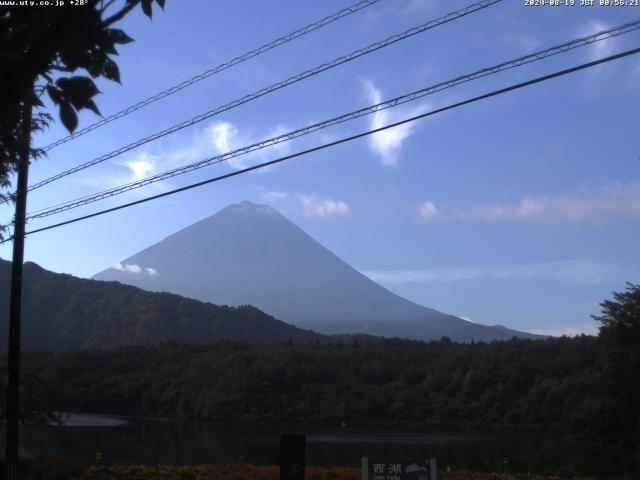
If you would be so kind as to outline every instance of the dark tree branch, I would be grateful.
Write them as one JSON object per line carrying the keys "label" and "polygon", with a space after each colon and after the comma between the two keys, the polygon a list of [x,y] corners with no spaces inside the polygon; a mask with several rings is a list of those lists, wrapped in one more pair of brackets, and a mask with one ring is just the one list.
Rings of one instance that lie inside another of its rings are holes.
{"label": "dark tree branch", "polygon": [[102,5],[101,8],[101,13],[107,12],[106,11],[110,6],[114,4],[116,0],[109,0],[107,3]]}
{"label": "dark tree branch", "polygon": [[107,27],[120,20],[126,16],[133,8],[135,8],[138,2],[130,3],[124,7],[118,12],[104,20],[103,23],[104,26]]}

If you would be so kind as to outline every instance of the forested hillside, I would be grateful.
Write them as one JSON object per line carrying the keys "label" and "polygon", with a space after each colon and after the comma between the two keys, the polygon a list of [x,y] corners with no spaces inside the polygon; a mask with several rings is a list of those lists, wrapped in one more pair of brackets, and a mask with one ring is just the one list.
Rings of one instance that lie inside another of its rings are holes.
{"label": "forested hillside", "polygon": [[[182,345],[174,342],[151,346],[130,346],[111,350],[25,353],[23,375],[35,385],[46,386],[48,407],[56,411],[78,411],[113,414],[196,418],[228,421],[293,423],[305,425],[393,426],[474,430],[522,430],[563,433],[567,441],[549,451],[547,462],[572,472],[609,475],[637,472],[639,467],[640,395],[640,286],[629,284],[626,290],[603,302],[601,315],[594,317],[601,324],[599,336],[537,340],[515,339],[504,342],[455,343],[446,338],[436,342],[356,338],[338,343],[323,344],[319,341],[265,345],[222,342],[208,345]],[[24,398],[43,396],[30,387]]]}
{"label": "forested hillside", "polygon": [[[24,270],[22,346],[26,350],[65,350],[83,348],[104,348],[126,345],[151,344],[169,340],[193,343],[209,343],[219,340],[229,340],[253,343],[285,342],[291,339],[295,341],[329,341],[327,337],[282,322],[251,306],[231,307],[214,305],[167,293],[154,293],[118,283],[89,280],[48,271],[33,263],[26,263]],[[0,260],[0,311],[8,315],[10,262]],[[0,350],[5,350],[7,343],[7,329],[0,329]]]}

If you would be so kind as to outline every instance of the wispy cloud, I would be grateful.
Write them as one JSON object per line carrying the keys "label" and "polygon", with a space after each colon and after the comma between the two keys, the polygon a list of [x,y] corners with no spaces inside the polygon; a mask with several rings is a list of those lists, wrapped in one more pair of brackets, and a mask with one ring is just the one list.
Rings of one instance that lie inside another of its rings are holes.
{"label": "wispy cloud", "polygon": [[[376,133],[370,136],[370,146],[374,153],[379,156],[384,165],[396,165],[399,160],[399,156],[403,143],[412,133],[415,127],[414,123],[407,123],[393,128]],[[379,110],[370,116],[370,129],[376,129],[410,115],[397,110],[387,109],[385,110]],[[376,104],[383,101],[382,94],[371,81],[367,80],[363,82],[365,95],[369,103]]]}
{"label": "wispy cloud", "polygon": [[[107,171],[103,171],[97,174],[89,170],[78,182],[91,187],[103,189],[115,187],[145,178],[151,175],[169,170],[233,150],[261,140],[282,134],[288,130],[281,124],[258,136],[249,130],[244,130],[229,122],[223,121],[211,124],[186,137],[171,138],[164,142],[158,142],[141,151],[132,152],[129,156],[111,162],[112,167]],[[284,155],[290,152],[290,144],[284,142],[244,155],[226,161],[232,168],[239,169],[245,168],[256,163]],[[131,192],[148,194],[150,189],[155,190],[165,187],[162,181]]]}
{"label": "wispy cloud", "polygon": [[157,271],[155,268],[147,267],[141,267],[136,264],[124,264],[117,262],[111,267],[117,270],[137,274],[146,274],[150,276],[154,276],[157,275]]}
{"label": "wispy cloud", "polygon": [[[281,135],[291,130],[283,124],[257,132],[225,120],[212,122],[191,135],[168,138],[149,146],[143,151],[135,152],[121,160],[112,161],[110,165],[116,165],[119,169],[96,175],[92,173],[82,178],[82,183],[97,188],[110,188],[134,181],[140,180],[150,175],[175,168],[216,155],[221,155],[248,145]],[[227,164],[236,170],[292,153],[292,144],[299,146],[333,141],[339,135],[335,132],[322,130],[314,133],[307,137],[281,142],[256,151],[226,160]],[[396,164],[403,143],[413,131],[415,125],[407,124],[373,135],[371,139],[371,147],[386,165]],[[377,128],[421,110],[380,110],[369,116],[371,128]],[[381,92],[371,82],[366,81],[363,86],[369,102],[378,103],[382,100]],[[262,172],[268,169],[261,169],[256,172]]]}
{"label": "wispy cloud", "polygon": [[332,217],[344,217],[350,215],[351,211],[351,207],[344,201],[318,195],[298,192],[275,191],[263,190],[260,194],[261,199],[272,204],[277,204],[280,210],[303,214],[306,218],[311,218],[326,219]]}
{"label": "wispy cloud", "polygon": [[263,191],[261,194],[262,199],[268,202],[278,202],[286,199],[289,197],[289,193],[285,191]]}
{"label": "wispy cloud", "polygon": [[335,216],[344,216],[349,215],[351,210],[348,204],[343,201],[329,198],[321,198],[315,195],[298,194],[298,197],[302,205],[302,210],[305,216],[310,217],[316,217],[325,218]]}
{"label": "wispy cloud", "polygon": [[[122,160],[118,159],[111,163],[117,168],[111,169],[107,172],[102,171],[98,173],[91,171],[84,172],[84,175],[78,177],[77,182],[90,187],[102,189],[111,188],[132,182],[138,181],[148,176],[157,172],[158,164],[161,159],[147,151],[140,151],[132,154]],[[143,188],[142,193],[148,193],[152,186]]]}
{"label": "wispy cloud", "polygon": [[[264,138],[271,138],[285,133],[288,130],[283,126],[279,126],[271,130],[265,135],[258,137],[247,131],[243,131],[237,126],[229,122],[218,122],[208,127],[207,132],[209,141],[216,154],[224,154],[237,149],[256,142]],[[290,151],[290,142],[283,142],[267,147],[267,148],[227,160],[228,165],[236,169],[243,169],[253,164],[263,162],[269,159],[287,155]]]}
{"label": "wispy cloud", "polygon": [[484,221],[559,222],[594,223],[619,218],[640,218],[640,182],[610,184],[599,189],[586,192],[552,196],[538,195],[540,196],[526,195],[514,204],[494,203],[475,206],[467,209],[451,209],[447,210],[439,209],[431,200],[418,205],[418,211],[423,221],[429,222],[441,219],[448,219],[468,221]]}
{"label": "wispy cloud", "polygon": [[[604,89],[608,89],[610,85],[609,80],[611,80],[613,73],[619,70],[623,64],[611,63],[607,63],[590,68],[584,75],[582,82],[582,91],[589,97],[597,96]],[[619,42],[618,38],[614,37],[592,43],[588,48],[587,53],[589,61],[594,61],[613,54]],[[593,34],[611,27],[612,26],[599,20],[592,19],[584,23],[577,31],[578,36],[582,37]]]}
{"label": "wispy cloud", "polygon": [[[616,38],[610,38],[602,41],[592,43],[590,47],[590,56],[591,60],[596,60],[608,56],[612,54],[616,44]],[[591,35],[611,27],[609,25],[598,20],[591,19],[581,26],[577,32],[580,37]]]}
{"label": "wispy cloud", "polygon": [[428,222],[439,217],[440,213],[438,209],[432,201],[426,201],[418,206],[418,210],[421,217],[425,222]]}
{"label": "wispy cloud", "polygon": [[215,149],[220,153],[225,153],[232,150],[231,143],[240,135],[237,127],[228,122],[220,122],[209,127],[208,131],[210,135],[211,141]]}
{"label": "wispy cloud", "polygon": [[549,280],[585,284],[600,284],[604,282],[614,280],[640,278],[640,272],[634,272],[620,266],[601,262],[588,258],[526,264],[495,264],[420,270],[401,270],[367,271],[361,272],[374,281],[389,285],[397,285],[413,283],[439,283],[487,280]]}
{"label": "wispy cloud", "polygon": [[135,181],[141,180],[153,172],[154,168],[154,164],[149,160],[149,156],[147,154],[143,154],[143,158],[136,160],[125,162],[124,165],[130,169],[132,174],[132,180]]}

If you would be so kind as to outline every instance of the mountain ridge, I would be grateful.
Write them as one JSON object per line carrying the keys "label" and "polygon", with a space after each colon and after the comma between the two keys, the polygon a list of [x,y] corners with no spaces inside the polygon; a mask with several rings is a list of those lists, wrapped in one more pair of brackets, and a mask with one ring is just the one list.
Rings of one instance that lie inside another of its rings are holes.
{"label": "mountain ridge", "polygon": [[246,201],[228,206],[218,212],[174,233],[94,276],[98,280],[114,280],[152,291],[168,291],[199,300],[231,305],[250,304],[290,324],[328,334],[351,334],[358,333],[425,340],[436,340],[446,336],[458,341],[485,340],[504,340],[514,337],[543,338],[537,335],[473,323],[412,302],[389,291],[350,266],[273,208]]}
{"label": "mountain ridge", "polygon": [[[32,262],[26,262],[24,266],[23,296],[22,340],[23,350],[49,350],[58,351],[84,348],[95,349],[134,345],[147,345],[170,341],[201,344],[222,340],[255,343],[315,342],[326,343],[334,341],[328,337],[289,325],[266,314],[251,306],[230,307],[214,305],[168,293],[156,293],[120,283],[78,278],[71,275],[51,272]],[[0,312],[3,318],[8,318],[11,263],[0,258]],[[7,346],[7,327],[0,330],[0,352]]]}

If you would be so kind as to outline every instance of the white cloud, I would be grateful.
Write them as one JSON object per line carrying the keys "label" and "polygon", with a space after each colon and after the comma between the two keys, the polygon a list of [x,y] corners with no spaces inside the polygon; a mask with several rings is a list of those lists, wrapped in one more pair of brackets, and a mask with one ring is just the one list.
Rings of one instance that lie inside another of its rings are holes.
{"label": "white cloud", "polygon": [[[146,146],[144,150],[131,152],[122,159],[118,159],[102,165],[102,169],[84,171],[82,175],[70,177],[73,182],[89,187],[102,190],[114,188],[149,177],[156,174],[174,169],[218,155],[286,133],[289,129],[282,125],[277,125],[259,134],[247,130],[243,130],[231,122],[219,121],[208,125],[188,135],[172,136]],[[226,163],[234,169],[241,169],[291,153],[291,142],[281,142],[256,151],[227,160]],[[146,185],[140,188],[127,191],[126,195],[139,197],[149,195],[165,189],[170,180],[166,179]],[[315,134],[314,139],[318,139],[323,135],[323,131]],[[268,167],[255,171],[261,173],[267,171]]]}
{"label": "white cloud", "polygon": [[132,161],[125,162],[124,165],[130,169],[132,173],[132,181],[137,181],[142,179],[149,175],[154,169],[154,165],[148,159],[148,155],[144,154],[145,158]]}
{"label": "white cloud", "polygon": [[449,219],[469,221],[487,221],[560,222],[589,223],[605,221],[617,218],[640,218],[640,182],[610,184],[601,188],[585,192],[553,196],[543,195],[526,195],[514,204],[494,203],[475,206],[467,209],[456,209],[445,211],[439,210],[433,202],[425,202],[418,207],[422,217],[426,222],[436,219]]}
{"label": "white cloud", "polygon": [[[604,89],[608,89],[610,85],[609,81],[613,79],[614,72],[620,69],[622,64],[612,63],[607,63],[594,66],[584,73],[581,83],[582,90],[586,96],[591,97],[599,95]],[[590,61],[594,61],[613,54],[615,49],[619,42],[615,36],[607,39],[594,42],[588,46],[587,54]],[[601,21],[592,19],[583,24],[577,31],[579,37],[588,36],[611,27],[611,26]],[[628,78],[628,73],[620,77]]]}
{"label": "white cloud", "polygon": [[[83,176],[78,177],[78,182],[89,187],[102,189],[118,187],[122,185],[141,180],[154,173],[157,169],[157,165],[160,158],[151,154],[147,151],[141,151],[133,154],[124,160],[116,160],[111,163],[117,167],[117,170],[111,170],[107,172],[94,173],[93,171],[86,171]],[[144,192],[147,193],[150,187],[145,187]]]}
{"label": "white cloud", "polygon": [[237,137],[238,133],[238,128],[227,122],[220,122],[209,127],[209,132],[211,136],[212,145],[218,150],[218,153],[223,154],[228,152],[233,149],[230,145],[231,138]]}
{"label": "white cloud", "polygon": [[351,212],[349,205],[342,201],[329,198],[320,198],[315,195],[298,194],[298,197],[301,203],[304,215],[308,217],[316,217],[325,218],[333,216],[345,216]]}
{"label": "white cloud", "polygon": [[[257,140],[251,133],[242,131],[235,125],[229,122],[219,122],[209,126],[206,130],[209,142],[216,154],[224,154],[229,152],[260,141],[265,138],[269,138],[276,137],[288,131],[284,126],[278,126]],[[227,162],[230,166],[236,169],[244,169],[256,163],[261,163],[265,161],[286,155],[290,152],[290,146],[289,142],[281,142],[259,150],[233,158],[228,159]]]}
{"label": "white cloud", "polygon": [[[172,138],[165,141],[156,143],[147,150],[136,152],[123,160],[117,160],[111,163],[121,168],[117,171],[103,172],[97,175],[93,173],[81,177],[81,183],[95,188],[113,188],[128,183],[141,180],[159,172],[163,172],[237,149],[262,140],[280,135],[289,130],[279,125],[258,136],[249,131],[242,131],[238,126],[226,121],[209,124],[187,138]],[[233,168],[240,169],[291,153],[289,142],[282,142],[253,152],[229,159],[225,162]],[[165,180],[131,192],[144,195],[149,194],[150,189],[155,190],[164,188]]]}
{"label": "white cloud", "polygon": [[143,268],[136,264],[124,264],[117,262],[111,267],[117,270],[122,271],[130,273],[139,274],[144,273],[153,276],[157,274],[157,269],[148,267]]}
{"label": "white cloud", "polygon": [[[200,139],[198,140],[194,140],[192,144],[180,146],[163,150],[162,154],[158,156],[158,163],[162,163],[162,170],[174,168],[203,159],[210,152],[202,147],[206,142]],[[201,133],[196,138],[203,136]]]}
{"label": "white cloud", "polygon": [[[133,153],[123,160],[117,160],[111,163],[121,168],[117,171],[112,170],[78,177],[82,184],[101,189],[115,187],[145,178],[150,175],[176,168],[214,156],[219,155],[287,133],[292,130],[284,125],[279,125],[261,132],[257,132],[242,128],[231,122],[223,120],[211,123],[189,136],[172,136],[150,145],[143,151]],[[302,146],[335,141],[340,135],[336,132],[321,130],[308,136],[290,141],[283,141],[255,151],[225,160],[227,164],[235,169],[241,169],[292,153],[292,143]],[[394,164],[403,142],[412,131],[412,126],[408,125],[376,134],[372,140],[373,149],[381,155],[384,164]],[[381,126],[398,118],[401,113],[386,110],[376,112],[371,117],[371,126]],[[381,93],[369,81],[364,87],[371,101],[381,101]],[[132,192],[149,193],[147,189],[159,189],[167,186],[162,181]],[[256,173],[267,171],[268,167],[256,171]],[[126,174],[122,172],[122,167],[126,168]]]}
{"label": "white cloud", "polygon": [[138,265],[134,264],[123,264],[119,262],[116,262],[113,266],[113,268],[120,271],[124,271],[132,273],[140,273],[143,271],[142,270]]}
{"label": "white cloud", "polygon": [[440,213],[438,209],[432,201],[426,201],[418,206],[419,213],[422,219],[426,222],[430,221],[438,217]]}
{"label": "white cloud", "polygon": [[351,212],[351,207],[344,201],[318,195],[298,192],[276,191],[265,190],[263,187],[259,187],[261,199],[272,204],[278,204],[278,210],[297,214],[301,213],[308,218],[326,219],[332,217],[341,217],[348,216]]}
{"label": "white cloud", "polygon": [[[207,129],[209,140],[214,149],[216,154],[225,154],[242,146],[245,142],[240,137],[240,132],[237,127],[228,122],[220,122],[212,125]],[[239,169],[247,168],[246,158],[242,156],[227,160],[227,163],[234,168]]]}
{"label": "white cloud", "polygon": [[[412,122],[376,133],[370,136],[370,146],[375,153],[379,156],[384,165],[394,165],[398,163],[399,154],[403,143],[412,133],[414,128],[414,123]],[[393,111],[389,109],[378,110],[370,116],[370,129],[376,129],[398,120],[405,115],[398,116],[398,112]],[[372,104],[376,104],[382,102],[382,94],[374,85],[371,81],[365,81],[364,86],[365,94],[368,100]]]}
{"label": "white cloud", "polygon": [[[592,43],[590,47],[590,56],[592,60],[596,60],[608,56],[612,54],[616,43],[615,37]],[[607,29],[611,27],[610,26],[598,20],[590,20],[578,30],[578,35],[581,37],[588,36]]]}
{"label": "white cloud", "polygon": [[485,280],[549,280],[585,284],[600,284],[609,280],[632,279],[640,277],[640,272],[634,272],[620,266],[599,262],[589,258],[584,259],[557,261],[527,264],[495,264],[419,270],[364,271],[363,273],[374,281],[389,285],[397,285],[413,283],[438,283]]}

